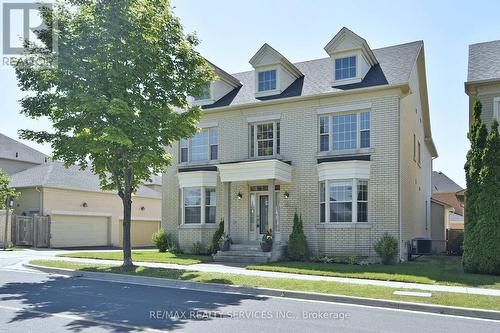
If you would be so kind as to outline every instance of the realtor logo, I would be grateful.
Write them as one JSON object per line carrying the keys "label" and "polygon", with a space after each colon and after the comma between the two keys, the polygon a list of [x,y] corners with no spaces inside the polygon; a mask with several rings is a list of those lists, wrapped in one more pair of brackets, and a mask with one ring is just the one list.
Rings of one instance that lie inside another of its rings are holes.
{"label": "realtor logo", "polygon": [[[37,2],[26,0],[21,2],[17,2],[5,0],[0,0],[2,22],[1,27],[2,65],[11,65],[20,60],[35,60],[39,63],[53,62],[53,57],[44,57],[44,59],[32,59],[20,58],[23,56],[27,56],[25,46],[25,44],[33,45],[39,47],[46,47],[37,37],[36,32],[47,29],[47,25],[42,18],[41,11],[44,8],[52,9],[52,4]],[[48,53],[53,55],[56,50],[56,39],[53,38],[52,52]]]}

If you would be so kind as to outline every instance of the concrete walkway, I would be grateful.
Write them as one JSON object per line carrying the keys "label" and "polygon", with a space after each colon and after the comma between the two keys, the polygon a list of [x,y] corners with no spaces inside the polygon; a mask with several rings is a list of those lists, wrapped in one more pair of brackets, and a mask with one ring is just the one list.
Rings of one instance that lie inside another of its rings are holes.
{"label": "concrete walkway", "polygon": [[[169,264],[165,263],[135,262],[136,265],[151,267],[215,273],[232,274],[251,276],[294,279],[312,281],[326,281],[346,283],[358,285],[369,285],[402,289],[412,289],[441,292],[449,292],[471,294],[495,296],[500,296],[500,290],[494,289],[453,286],[435,285],[376,280],[334,277],[263,271],[249,270],[244,269],[245,264],[237,264],[231,265],[216,263],[212,263],[188,265]],[[80,258],[56,257],[56,255],[64,253],[70,253],[75,251],[51,250],[28,250],[18,252],[9,252],[20,259],[11,267],[21,269],[23,264],[35,259],[46,260],[60,260],[83,263],[105,264],[112,265],[121,265],[122,261],[108,260],[88,259]],[[0,260],[7,253],[0,253]]]}

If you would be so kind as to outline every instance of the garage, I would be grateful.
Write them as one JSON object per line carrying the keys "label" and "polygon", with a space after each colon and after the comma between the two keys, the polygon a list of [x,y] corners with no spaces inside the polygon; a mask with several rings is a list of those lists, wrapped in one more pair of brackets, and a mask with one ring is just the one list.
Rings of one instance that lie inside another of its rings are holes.
{"label": "garage", "polygon": [[64,215],[51,215],[51,237],[50,241],[51,247],[80,247],[101,246],[105,246],[109,245],[110,235],[109,221],[108,217],[102,216],[86,216]]}
{"label": "garage", "polygon": [[[137,247],[154,246],[152,239],[152,235],[160,229],[160,221],[154,220],[131,220],[131,239],[132,247]],[[123,222],[124,221],[120,220],[119,225],[119,242],[121,247],[123,244]]]}

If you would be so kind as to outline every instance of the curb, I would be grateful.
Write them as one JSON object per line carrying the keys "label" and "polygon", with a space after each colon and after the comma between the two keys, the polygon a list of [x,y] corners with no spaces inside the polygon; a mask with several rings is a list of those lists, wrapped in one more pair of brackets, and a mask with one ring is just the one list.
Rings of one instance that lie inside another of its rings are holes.
{"label": "curb", "polygon": [[197,282],[138,276],[110,273],[91,272],[41,266],[24,263],[24,267],[41,271],[45,273],[103,281],[133,284],[176,289],[184,289],[196,291],[219,293],[228,293],[252,296],[257,297],[277,297],[295,299],[349,304],[403,310],[467,317],[500,321],[500,312],[498,311],[469,308],[455,307],[408,302],[395,301],[330,294],[294,291],[276,289],[228,285],[213,283]]}

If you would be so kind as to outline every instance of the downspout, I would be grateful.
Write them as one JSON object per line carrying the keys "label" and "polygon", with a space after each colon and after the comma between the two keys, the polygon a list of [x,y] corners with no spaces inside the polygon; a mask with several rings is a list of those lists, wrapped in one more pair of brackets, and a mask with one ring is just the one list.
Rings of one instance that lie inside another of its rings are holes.
{"label": "downspout", "polygon": [[402,232],[402,222],[401,217],[402,203],[401,180],[402,173],[401,166],[401,97],[399,97],[398,110],[398,168],[399,172],[398,181],[398,186],[399,206],[398,210],[399,230],[399,259],[401,262],[403,252],[403,248],[404,244],[402,243],[403,239]]}
{"label": "downspout", "polygon": [[37,186],[36,185],[35,190],[39,193],[40,197],[39,199],[40,209],[40,215],[44,215],[43,204],[44,203],[43,200],[43,191]]}

